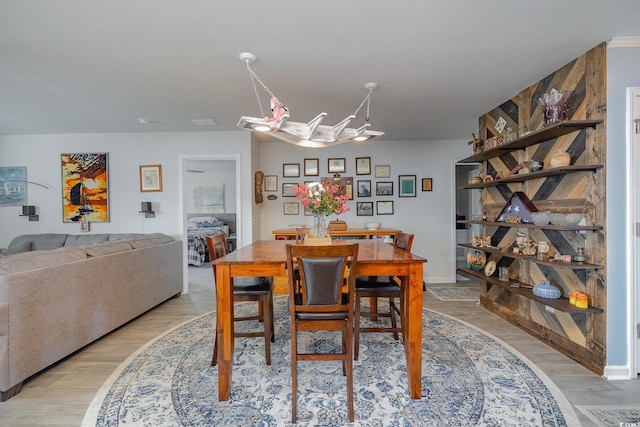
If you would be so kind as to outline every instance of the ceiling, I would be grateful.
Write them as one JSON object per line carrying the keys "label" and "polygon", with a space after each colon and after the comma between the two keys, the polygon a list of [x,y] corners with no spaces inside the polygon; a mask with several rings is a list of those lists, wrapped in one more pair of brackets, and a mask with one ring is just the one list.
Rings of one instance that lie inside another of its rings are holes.
{"label": "ceiling", "polygon": [[[68,133],[234,131],[241,115],[261,116],[245,64],[238,57],[241,52],[252,52],[258,58],[251,68],[290,111],[292,121],[307,122],[323,111],[328,114],[323,124],[334,124],[353,113],[366,95],[365,83],[379,83],[371,99],[371,129],[385,131],[384,140],[464,139],[477,130],[478,117],[603,41],[616,37],[639,36],[640,1],[553,0],[409,0],[392,2],[373,0],[278,1],[146,0],[0,0],[0,135]],[[192,119],[216,119],[218,126],[196,126]],[[350,126],[357,127],[364,123],[366,106]],[[261,90],[262,108],[269,113],[269,95]],[[139,123],[139,118],[149,119],[147,124]]]}

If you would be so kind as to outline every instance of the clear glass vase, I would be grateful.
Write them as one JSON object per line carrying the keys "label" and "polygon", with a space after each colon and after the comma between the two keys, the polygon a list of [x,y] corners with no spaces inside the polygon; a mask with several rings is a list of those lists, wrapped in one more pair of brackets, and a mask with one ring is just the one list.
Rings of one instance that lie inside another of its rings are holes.
{"label": "clear glass vase", "polygon": [[325,215],[321,214],[314,214],[314,222],[313,227],[310,234],[312,238],[324,238],[328,237],[328,230]]}

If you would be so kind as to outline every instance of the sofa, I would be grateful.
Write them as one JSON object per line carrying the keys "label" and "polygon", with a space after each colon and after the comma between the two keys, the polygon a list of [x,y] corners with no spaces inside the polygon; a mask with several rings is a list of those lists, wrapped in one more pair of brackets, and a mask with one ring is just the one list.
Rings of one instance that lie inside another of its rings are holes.
{"label": "sofa", "polygon": [[179,296],[183,288],[182,255],[182,242],[164,234],[42,234],[22,235],[13,239],[7,248],[0,250],[0,402],[18,393],[26,379],[172,297]]}

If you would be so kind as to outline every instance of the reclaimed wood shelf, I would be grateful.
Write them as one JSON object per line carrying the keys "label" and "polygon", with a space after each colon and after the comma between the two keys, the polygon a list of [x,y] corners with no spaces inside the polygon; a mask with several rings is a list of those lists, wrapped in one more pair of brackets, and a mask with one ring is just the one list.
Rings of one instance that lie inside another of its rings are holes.
{"label": "reclaimed wood shelf", "polygon": [[497,157],[507,152],[521,149],[553,139],[585,128],[595,128],[595,126],[603,122],[602,120],[572,120],[568,121],[562,121],[549,126],[545,128],[520,137],[512,141],[499,146],[473,155],[459,161],[458,163],[475,163]]}
{"label": "reclaimed wood shelf", "polygon": [[521,174],[515,174],[508,177],[494,180],[477,184],[470,184],[463,186],[457,188],[459,189],[479,189],[511,183],[519,183],[530,180],[552,176],[558,176],[576,172],[589,171],[594,172],[604,166],[602,165],[586,165],[582,166],[566,166],[546,169],[539,171]]}
{"label": "reclaimed wood shelf", "polygon": [[537,264],[544,265],[556,268],[581,269],[596,269],[603,268],[602,265],[586,263],[586,262],[581,263],[575,262],[565,262],[557,260],[538,260],[536,257],[528,255],[516,254],[512,252],[502,252],[499,248],[483,246],[475,246],[465,243],[459,243],[458,246],[481,251],[487,253],[499,254],[504,257],[515,259],[520,259],[536,263]]}
{"label": "reclaimed wood shelf", "polygon": [[505,281],[501,281],[493,276],[487,276],[482,272],[468,268],[458,268],[457,271],[473,278],[477,278],[490,284],[499,286],[511,292],[553,308],[559,311],[569,313],[602,313],[604,310],[591,306],[584,308],[579,308],[569,303],[569,299],[564,297],[553,299],[544,298],[534,295],[530,285],[513,280]]}
{"label": "reclaimed wood shelf", "polygon": [[543,229],[561,231],[597,231],[602,230],[603,226],[582,226],[578,225],[564,226],[560,226],[551,224],[545,225],[537,225],[529,223],[515,223],[491,221],[473,220],[457,220],[456,223],[463,224],[475,224],[499,227],[512,227],[536,229]]}

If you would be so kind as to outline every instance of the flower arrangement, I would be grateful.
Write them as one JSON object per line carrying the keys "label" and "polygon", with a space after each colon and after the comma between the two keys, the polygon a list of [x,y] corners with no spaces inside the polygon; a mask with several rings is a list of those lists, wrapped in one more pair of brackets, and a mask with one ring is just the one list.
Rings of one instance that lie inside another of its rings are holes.
{"label": "flower arrangement", "polygon": [[332,184],[329,179],[324,179],[322,183],[318,182],[313,182],[308,184],[300,183],[293,190],[296,196],[300,201],[303,206],[315,215],[321,214],[327,216],[333,214],[341,214],[351,209],[345,205],[348,200],[347,194],[341,194],[340,187],[338,184]]}

